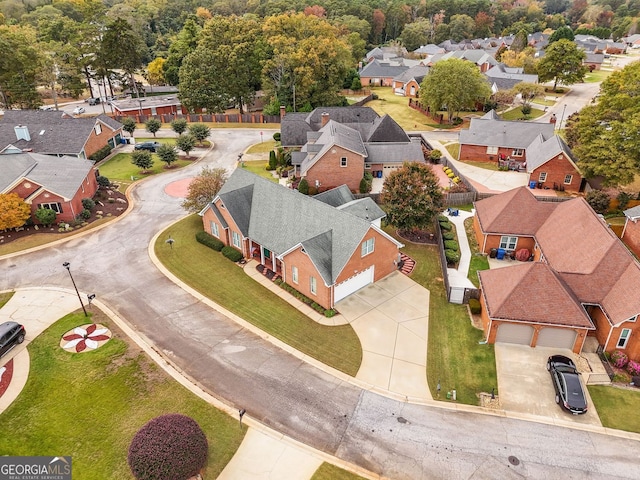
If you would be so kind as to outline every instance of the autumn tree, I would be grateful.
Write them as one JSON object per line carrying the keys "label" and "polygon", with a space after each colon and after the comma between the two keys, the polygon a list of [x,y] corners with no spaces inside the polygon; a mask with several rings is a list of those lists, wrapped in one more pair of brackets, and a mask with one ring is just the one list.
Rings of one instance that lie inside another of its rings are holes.
{"label": "autumn tree", "polygon": [[483,38],[490,37],[492,34],[495,18],[492,16],[482,11],[476,15],[474,20],[475,24],[475,33],[477,37]]}
{"label": "autumn tree", "polygon": [[523,107],[530,107],[532,100],[536,97],[544,94],[544,88],[542,85],[538,84],[524,82],[520,82],[513,87],[514,94],[520,94]]}
{"label": "autumn tree", "polygon": [[412,162],[405,162],[403,167],[394,171],[385,179],[380,199],[385,209],[389,223],[401,230],[429,229],[432,225],[433,218],[440,213],[443,207],[443,196],[437,178],[427,164]]}
{"label": "autumn tree", "polygon": [[382,32],[384,31],[386,19],[385,15],[383,11],[379,9],[375,9],[373,12],[371,24],[371,44],[376,45],[382,43]]}
{"label": "autumn tree", "polygon": [[30,216],[31,210],[29,205],[24,202],[24,200],[14,193],[9,193],[7,194],[0,194],[0,230],[4,230],[23,226]]}
{"label": "autumn tree", "polygon": [[491,96],[491,89],[485,78],[476,66],[471,62],[459,59],[448,59],[434,64],[429,73],[424,79],[421,85],[420,92],[421,101],[429,106],[433,112],[447,108],[450,123],[464,109],[472,110],[477,102],[483,103]]}
{"label": "autumn tree", "polygon": [[574,42],[566,39],[560,39],[547,47],[544,57],[538,62],[537,69],[540,82],[554,81],[553,88],[555,92],[558,83],[569,85],[583,81],[586,73],[587,69],[582,63],[586,56],[585,52],[580,50]]}
{"label": "autumn tree", "polygon": [[193,179],[189,185],[187,195],[181,206],[191,213],[198,213],[209,203],[213,200],[224,184],[227,179],[227,174],[225,169],[219,168],[204,167],[198,176]]}
{"label": "autumn tree", "polygon": [[163,58],[158,57],[148,64],[147,69],[147,73],[146,77],[150,85],[162,85],[165,83],[163,65],[167,61]]}

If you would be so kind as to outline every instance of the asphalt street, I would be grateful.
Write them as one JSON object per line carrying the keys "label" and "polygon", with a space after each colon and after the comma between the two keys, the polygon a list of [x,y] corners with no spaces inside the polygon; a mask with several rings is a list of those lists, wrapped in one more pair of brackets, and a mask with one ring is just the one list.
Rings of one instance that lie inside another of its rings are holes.
{"label": "asphalt street", "polygon": [[[76,284],[84,294],[92,293],[145,336],[169,359],[213,395],[282,433],[311,446],[390,478],[400,479],[471,478],[637,478],[639,442],[606,435],[487,415],[404,403],[359,389],[305,363],[240,327],[231,320],[196,300],[157,271],[147,255],[148,244],[156,233],[184,215],[178,200],[165,194],[163,189],[168,183],[197,174],[203,164],[228,168],[234,165],[240,152],[256,141],[257,130],[228,129],[211,131],[215,149],[197,164],[182,170],[150,178],[138,184],[133,193],[135,206],[129,215],[112,225],[94,233],[36,252],[0,260],[0,289],[39,286],[60,286],[72,288],[62,262],[69,261]],[[203,274],[216,274],[202,264]]]}

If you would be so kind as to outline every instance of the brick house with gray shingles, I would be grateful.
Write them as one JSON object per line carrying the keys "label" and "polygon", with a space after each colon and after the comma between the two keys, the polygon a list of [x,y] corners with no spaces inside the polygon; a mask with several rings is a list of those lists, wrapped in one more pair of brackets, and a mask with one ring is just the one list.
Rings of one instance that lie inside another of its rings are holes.
{"label": "brick house with gray shingles", "polygon": [[622,240],[637,257],[640,257],[640,205],[624,210],[625,219],[625,223],[621,237]]}
{"label": "brick house with gray shingles", "polygon": [[570,349],[577,354],[581,351],[587,336],[595,337],[604,351],[623,350],[631,359],[640,360],[640,324],[637,320],[640,313],[640,266],[621,242],[606,224],[581,197],[558,203],[539,202],[526,187],[522,187],[475,202],[474,231],[481,251],[488,254],[494,249],[503,248],[508,252],[527,249],[533,257],[531,262],[513,262],[511,266],[479,272],[483,326],[488,343],[502,342]]}
{"label": "brick house with gray shingles", "polygon": [[242,253],[245,258],[254,258],[267,268],[280,275],[285,282],[325,308],[332,308],[338,301],[359,289],[384,277],[396,270],[399,250],[403,245],[380,229],[380,219],[386,215],[370,198],[356,200],[345,186],[325,193],[315,198],[304,195],[241,169],[236,169],[213,201],[201,211],[204,230]]}
{"label": "brick house with gray shingles", "polygon": [[18,153],[23,151],[56,156],[71,156],[79,158],[88,158],[96,152],[107,145],[114,148],[120,144],[123,124],[103,114],[96,117],[74,117],[61,111],[25,110],[6,110],[0,124],[0,153]]}
{"label": "brick house with gray shingles", "polygon": [[71,222],[83,211],[82,198],[92,198],[98,188],[95,169],[92,161],[68,156],[57,157],[32,153],[0,154],[0,194],[15,193],[31,206],[32,216],[39,207],[53,210],[57,213],[56,222],[64,221]]}

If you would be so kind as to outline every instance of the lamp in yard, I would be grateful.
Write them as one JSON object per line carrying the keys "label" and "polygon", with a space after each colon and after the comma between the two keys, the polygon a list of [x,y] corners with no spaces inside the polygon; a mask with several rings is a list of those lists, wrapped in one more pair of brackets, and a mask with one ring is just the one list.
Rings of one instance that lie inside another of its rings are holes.
{"label": "lamp in yard", "polygon": [[63,262],[63,267],[67,269],[68,272],[75,290],[79,300],[84,313],[85,317],[88,317],[88,315],[85,307],[75,282],[72,275],[70,271],[70,263],[68,262]]}
{"label": "lamp in yard", "polygon": [[88,304],[91,305],[91,302],[95,299],[96,295],[94,294],[90,294],[87,296],[88,302]]}
{"label": "lamp in yard", "polygon": [[175,240],[171,237],[166,240],[167,245],[168,244],[169,244],[171,249],[173,248],[173,244],[175,243]]}
{"label": "lamp in yard", "polygon": [[568,104],[564,104],[562,114],[560,120],[560,121],[558,124],[558,129],[562,129],[562,123],[564,118],[567,105]]}

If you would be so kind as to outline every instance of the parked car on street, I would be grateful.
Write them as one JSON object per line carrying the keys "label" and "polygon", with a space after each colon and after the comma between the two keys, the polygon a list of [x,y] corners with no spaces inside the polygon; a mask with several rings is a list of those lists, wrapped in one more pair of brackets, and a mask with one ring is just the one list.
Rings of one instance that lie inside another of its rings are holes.
{"label": "parked car on street", "polygon": [[161,145],[161,143],[157,142],[149,141],[151,142],[144,142],[136,144],[135,143],[134,149],[137,150],[147,150],[154,153]]}
{"label": "parked car on street", "polygon": [[93,98],[93,97],[85,100],[89,105],[94,106],[92,105],[97,105],[101,103],[101,99],[99,98]]}
{"label": "parked car on street", "polygon": [[76,115],[82,114],[86,111],[84,107],[77,107],[73,110],[73,114]]}
{"label": "parked car on street", "polygon": [[547,365],[547,369],[550,373],[556,394],[555,400],[560,406],[574,415],[587,413],[587,405],[586,396],[580,378],[580,376],[573,361],[568,357],[561,355],[553,355],[548,358]]}
{"label": "parked car on street", "polygon": [[0,357],[4,356],[9,351],[14,347],[24,341],[26,333],[24,326],[15,322],[5,322],[0,325]]}

